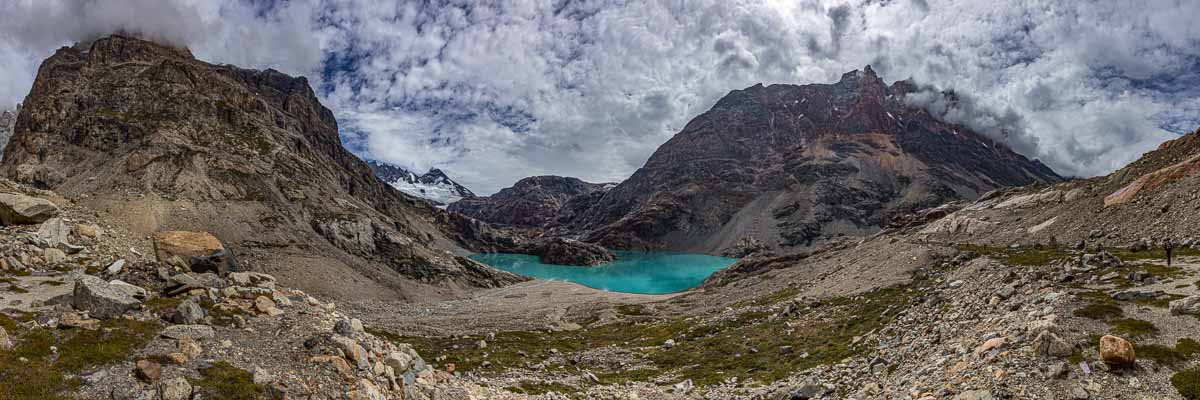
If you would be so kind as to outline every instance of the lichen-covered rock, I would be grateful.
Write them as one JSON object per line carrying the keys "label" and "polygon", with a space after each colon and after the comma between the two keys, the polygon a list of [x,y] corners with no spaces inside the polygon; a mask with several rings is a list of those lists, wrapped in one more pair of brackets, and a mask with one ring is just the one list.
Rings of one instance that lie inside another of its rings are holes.
{"label": "lichen-covered rock", "polygon": [[109,319],[120,315],[127,311],[135,309],[141,305],[141,301],[136,298],[128,291],[123,289],[117,285],[111,284],[97,277],[85,275],[76,281],[72,295],[72,304],[76,309],[88,311],[90,316],[99,319]]}
{"label": "lichen-covered rock", "polygon": [[1101,361],[1114,366],[1133,366],[1137,360],[1133,346],[1128,340],[1118,337],[1110,335],[1106,335],[1100,338],[1099,347],[1100,357]]}
{"label": "lichen-covered rock", "polygon": [[1187,297],[1169,302],[1169,309],[1172,314],[1181,315],[1195,315],[1200,316],[1200,294]]}
{"label": "lichen-covered rock", "polygon": [[26,224],[34,224],[41,223],[59,214],[59,207],[47,200],[16,193],[0,193],[0,221],[3,225]]}

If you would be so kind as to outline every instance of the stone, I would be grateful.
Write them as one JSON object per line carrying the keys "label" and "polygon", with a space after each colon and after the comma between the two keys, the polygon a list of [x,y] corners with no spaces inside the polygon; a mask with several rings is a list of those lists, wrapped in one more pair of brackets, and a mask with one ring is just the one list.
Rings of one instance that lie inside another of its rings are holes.
{"label": "stone", "polygon": [[254,384],[259,385],[268,385],[274,381],[274,376],[264,369],[259,367],[255,367],[252,374],[252,379]]}
{"label": "stone", "polygon": [[343,377],[353,377],[353,371],[349,364],[342,357],[327,355],[319,355],[311,358],[310,361],[318,363],[327,363],[333,366],[339,373]]}
{"label": "stone", "polygon": [[831,391],[829,387],[815,382],[807,382],[797,389],[791,392],[788,399],[793,400],[803,400],[818,399]]}
{"label": "stone", "polygon": [[390,352],[384,360],[385,365],[392,367],[396,372],[403,372],[410,369],[413,357],[403,352],[393,351],[395,352]]}
{"label": "stone", "polygon": [[182,377],[171,378],[160,383],[158,391],[160,400],[189,400],[192,396],[192,387],[188,381]]}
{"label": "stone", "polygon": [[126,264],[126,260],[120,259],[111,264],[105,269],[105,273],[109,275],[115,275],[121,272]]}
{"label": "stone", "polygon": [[355,317],[350,320],[350,327],[353,332],[360,333],[364,332],[364,327],[361,321]]}
{"label": "stone", "polygon": [[71,299],[72,305],[79,310],[88,311],[92,317],[100,319],[108,319],[122,314],[127,311],[140,307],[141,301],[136,298],[129,291],[90,275],[83,275],[75,284]]}
{"label": "stone", "polygon": [[48,248],[44,250],[43,256],[47,264],[55,264],[60,263],[66,261],[67,257],[66,253],[56,248]]}
{"label": "stone", "polygon": [[671,339],[667,339],[663,344],[662,348],[669,349],[675,346],[676,344],[675,340]]}
{"label": "stone", "polygon": [[6,330],[2,327],[0,327],[0,351],[9,351],[14,348],[14,344]]}
{"label": "stone", "polygon": [[156,258],[160,263],[188,268],[193,272],[201,273],[206,272],[213,272],[222,275],[237,271],[237,267],[233,256],[215,236],[204,232],[172,231],[164,231],[153,234],[153,242]]}
{"label": "stone", "polygon": [[37,224],[59,215],[59,207],[47,200],[15,193],[0,193],[0,224],[6,225],[25,224]]}
{"label": "stone", "polygon": [[[672,386],[676,392],[685,394],[690,392],[694,389],[694,384],[691,379],[687,379]],[[589,373],[589,374],[595,383],[600,383],[599,379]]]}
{"label": "stone", "polygon": [[1172,314],[1181,315],[1195,315],[1200,316],[1200,294],[1187,297],[1169,302],[1169,309]]}
{"label": "stone", "polygon": [[1156,292],[1148,290],[1125,290],[1114,293],[1111,297],[1115,300],[1122,301],[1150,300],[1157,297]]}
{"label": "stone", "polygon": [[191,337],[187,336],[178,339],[178,346],[179,352],[190,358],[197,358],[202,354],[203,350],[199,343]]}
{"label": "stone", "polygon": [[186,364],[189,358],[186,354],[178,352],[171,352],[166,355],[167,359],[169,359],[173,364],[180,365]]}
{"label": "stone", "polygon": [[344,319],[336,322],[333,329],[335,333],[345,336],[353,336],[354,330],[352,329],[350,321]]}
{"label": "stone", "polygon": [[191,299],[187,299],[180,303],[176,308],[171,317],[171,322],[178,324],[196,324],[204,320],[205,315],[205,311]]}
{"label": "stone", "polygon": [[368,379],[360,379],[355,387],[355,389],[347,393],[347,397],[351,400],[388,400],[381,389]]}
{"label": "stone", "polygon": [[73,229],[74,233],[79,237],[96,238],[101,235],[101,229],[95,225],[85,224],[76,224]]}
{"label": "stone", "polygon": [[39,246],[47,248],[59,248],[59,246],[67,244],[70,229],[63,221],[61,217],[56,217],[47,220],[42,223],[35,235],[35,240]]}
{"label": "stone", "polygon": [[1136,357],[1133,346],[1128,340],[1118,337],[1110,335],[1105,335],[1100,340],[1099,346],[1100,352],[1100,360],[1112,366],[1131,366],[1136,364]]}
{"label": "stone", "polygon": [[481,340],[477,342],[477,348],[480,349],[486,349],[487,347],[487,343],[485,340]]}
{"label": "stone", "polygon": [[1041,355],[1056,357],[1065,357],[1069,356],[1073,353],[1073,349],[1071,345],[1067,343],[1057,335],[1048,331],[1042,331],[1034,340],[1032,345],[1035,352]]}
{"label": "stone", "polygon": [[172,325],[165,328],[160,332],[160,336],[167,338],[179,340],[185,337],[200,340],[212,339],[215,335],[215,331],[211,326],[203,325]]}
{"label": "stone", "polygon": [[371,367],[366,350],[354,340],[346,337],[336,336],[331,339],[337,347],[342,350],[343,354],[357,365],[358,368],[365,370]]}
{"label": "stone", "polygon": [[265,296],[260,296],[255,299],[255,309],[260,312],[267,313],[271,308],[275,308],[276,306],[273,300]]}
{"label": "stone", "polygon": [[985,356],[989,352],[995,349],[1001,348],[1005,343],[1004,338],[998,338],[993,338],[986,341],[975,349],[975,356],[978,358]]}
{"label": "stone", "polygon": [[1069,374],[1068,364],[1065,362],[1058,362],[1051,365],[1047,370],[1046,374],[1048,378],[1055,379],[1065,378]]}
{"label": "stone", "polygon": [[100,321],[90,318],[85,318],[81,313],[69,312],[61,315],[59,319],[59,328],[79,328],[89,330],[94,330],[99,329]]}
{"label": "stone", "polygon": [[108,282],[116,289],[121,291],[139,300],[145,300],[149,294],[144,288],[119,280],[112,280]]}
{"label": "stone", "polygon": [[142,359],[144,360],[138,360],[135,364],[135,374],[138,378],[150,383],[157,381],[160,378],[162,370],[161,365],[153,361]]}

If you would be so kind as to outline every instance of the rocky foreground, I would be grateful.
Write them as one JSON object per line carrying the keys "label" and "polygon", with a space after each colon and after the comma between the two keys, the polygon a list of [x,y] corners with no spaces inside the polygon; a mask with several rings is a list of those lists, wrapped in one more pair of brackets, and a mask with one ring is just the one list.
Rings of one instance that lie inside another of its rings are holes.
{"label": "rocky foreground", "polygon": [[230,399],[241,398],[386,399],[473,398],[469,389],[451,387],[452,375],[432,368],[410,345],[388,341],[367,332],[360,321],[343,315],[334,304],[278,284],[273,276],[251,271],[255,266],[243,264],[216,237],[204,232],[165,231],[149,237],[135,237],[91,216],[52,193],[4,183],[0,198],[0,286],[0,399],[92,398],[97,399]]}

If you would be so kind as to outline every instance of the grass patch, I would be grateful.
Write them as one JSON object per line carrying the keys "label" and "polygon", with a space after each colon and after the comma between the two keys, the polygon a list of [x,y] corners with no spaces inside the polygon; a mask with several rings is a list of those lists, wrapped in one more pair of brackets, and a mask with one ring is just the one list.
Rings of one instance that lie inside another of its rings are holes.
{"label": "grass patch", "polygon": [[[555,352],[565,355],[607,347],[629,350],[637,362],[633,365],[581,364],[577,366],[594,372],[603,383],[614,384],[635,381],[653,381],[665,375],[678,382],[690,378],[698,386],[713,385],[735,377],[741,382],[770,382],[819,365],[836,363],[870,348],[868,344],[852,345],[853,338],[881,328],[912,303],[921,291],[913,284],[880,289],[854,297],[827,299],[822,302],[818,319],[815,313],[798,317],[810,319],[789,327],[785,320],[769,320],[768,313],[757,311],[744,313],[733,318],[701,323],[699,318],[644,321],[614,324],[566,332],[499,332],[486,349],[476,347],[479,337],[424,338],[395,336],[384,332],[370,332],[387,339],[410,344],[427,357],[445,357],[444,363],[453,363],[458,371],[491,374],[510,368],[522,368],[545,360],[556,361]],[[668,349],[661,346],[668,339],[676,340],[676,345]],[[784,354],[781,346],[792,346],[793,352]],[[779,296],[775,293],[766,297],[791,298],[794,294]],[[490,368],[482,368],[483,361],[490,362]]]}
{"label": "grass patch", "polygon": [[968,251],[976,253],[982,256],[987,256],[1008,265],[1038,266],[1046,266],[1057,260],[1076,256],[1065,248],[1044,246],[1013,248],[968,244],[961,244],[957,246],[960,251]]}
{"label": "grass patch", "polygon": [[1187,361],[1187,357],[1174,348],[1166,346],[1152,344],[1150,345],[1134,345],[1134,349],[1136,356],[1140,359],[1147,359],[1152,360],[1159,364],[1169,366],[1175,366]]}
{"label": "grass patch", "polygon": [[579,389],[569,385],[555,382],[544,382],[520,381],[517,386],[508,386],[503,389],[513,393],[532,395],[540,395],[552,392],[563,394],[573,398],[579,393]]}
{"label": "grass patch", "polygon": [[1159,331],[1157,327],[1148,321],[1136,319],[1121,319],[1110,322],[1114,334],[1131,339],[1136,338],[1147,337],[1157,335]]}
{"label": "grass patch", "polygon": [[617,307],[617,312],[622,315],[633,316],[647,316],[652,314],[644,305],[640,304],[625,304]]}
{"label": "grass patch", "polygon": [[236,367],[224,361],[219,361],[199,370],[201,378],[189,380],[195,389],[203,398],[240,400],[270,399],[271,397],[263,386],[254,384],[252,374],[245,370]]}
{"label": "grass patch", "polygon": [[[23,332],[14,327],[5,327],[14,337],[16,346],[11,352],[0,352],[0,399],[64,399],[70,397],[64,394],[78,387],[81,382],[70,376],[102,366],[124,361],[156,335],[161,326],[156,323],[121,319],[113,319],[102,323],[100,329],[93,331],[79,329],[63,330],[35,329]],[[13,322],[9,317],[3,317],[6,326]],[[57,346],[57,353],[49,351],[51,346]]]}
{"label": "grass patch", "polygon": [[1123,310],[1117,305],[1109,303],[1092,303],[1074,310],[1073,314],[1078,317],[1100,320],[1106,320],[1123,316]]}
{"label": "grass patch", "polygon": [[1196,366],[1189,369],[1174,374],[1171,378],[1171,383],[1183,398],[1189,400],[1200,400],[1200,366]]}
{"label": "grass patch", "polygon": [[1175,349],[1186,357],[1191,357],[1196,355],[1200,355],[1200,343],[1191,338],[1183,338],[1178,340]]}

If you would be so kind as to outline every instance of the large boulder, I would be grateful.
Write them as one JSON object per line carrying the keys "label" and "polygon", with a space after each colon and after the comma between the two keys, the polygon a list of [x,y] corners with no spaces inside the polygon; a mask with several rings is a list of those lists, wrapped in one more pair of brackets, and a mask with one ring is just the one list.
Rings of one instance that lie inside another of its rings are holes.
{"label": "large boulder", "polygon": [[237,265],[232,253],[214,236],[205,232],[173,231],[156,232],[153,237],[154,248],[157,259],[161,263],[189,268],[194,272],[200,273],[211,272],[223,275],[237,270]]}
{"label": "large boulder", "polygon": [[109,319],[120,315],[127,311],[140,307],[141,301],[133,296],[130,291],[117,285],[109,283],[95,276],[83,275],[75,284],[71,299],[73,305],[76,309],[88,311],[91,317],[99,319]]}
{"label": "large boulder", "polygon": [[1172,314],[1181,315],[1195,315],[1200,316],[1200,295],[1195,295],[1172,301],[1169,304],[1169,309]]}
{"label": "large boulder", "polygon": [[38,224],[58,215],[60,211],[55,204],[47,200],[15,193],[0,193],[0,221],[3,225],[26,224]]}
{"label": "large boulder", "polygon": [[529,253],[539,256],[539,260],[543,263],[561,265],[593,266],[610,262],[616,259],[615,255],[599,245],[563,238],[554,238],[549,240],[539,241],[532,245]]}
{"label": "large boulder", "polygon": [[1105,335],[1100,339],[1099,348],[1101,361],[1114,366],[1131,366],[1136,364],[1136,356],[1133,346],[1128,340],[1118,337],[1110,335]]}

